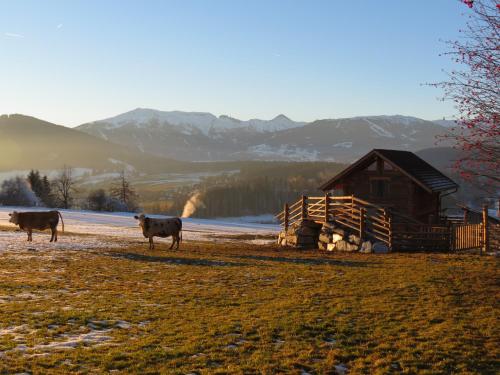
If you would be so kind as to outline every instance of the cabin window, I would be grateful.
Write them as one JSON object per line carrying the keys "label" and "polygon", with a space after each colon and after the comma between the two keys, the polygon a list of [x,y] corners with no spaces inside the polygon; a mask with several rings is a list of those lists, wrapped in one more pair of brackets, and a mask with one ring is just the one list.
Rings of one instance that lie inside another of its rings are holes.
{"label": "cabin window", "polygon": [[393,166],[389,163],[385,161],[384,162],[384,170],[389,171],[390,171],[394,170]]}
{"label": "cabin window", "polygon": [[389,193],[389,180],[387,179],[374,179],[370,180],[370,188],[372,197],[379,198],[384,198],[388,197]]}
{"label": "cabin window", "polygon": [[377,169],[377,161],[375,161],[367,167],[367,170],[372,171],[376,171]]}

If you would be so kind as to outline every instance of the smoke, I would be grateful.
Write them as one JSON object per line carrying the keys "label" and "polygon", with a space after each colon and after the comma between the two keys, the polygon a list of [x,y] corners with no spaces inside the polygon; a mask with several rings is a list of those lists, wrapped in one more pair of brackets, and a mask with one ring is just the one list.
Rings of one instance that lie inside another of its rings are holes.
{"label": "smoke", "polygon": [[195,213],[198,208],[204,208],[206,207],[204,203],[201,198],[202,194],[198,191],[197,191],[187,200],[184,206],[183,211],[181,217],[183,218],[187,218],[191,216]]}

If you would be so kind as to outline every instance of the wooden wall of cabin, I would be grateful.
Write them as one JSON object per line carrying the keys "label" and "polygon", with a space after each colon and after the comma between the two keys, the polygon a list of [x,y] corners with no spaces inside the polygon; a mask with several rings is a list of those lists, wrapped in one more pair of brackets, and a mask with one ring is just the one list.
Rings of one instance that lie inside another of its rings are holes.
{"label": "wooden wall of cabin", "polygon": [[[393,209],[401,213],[412,217],[424,223],[429,223],[431,214],[437,221],[439,214],[439,194],[430,194],[422,188],[416,184],[408,177],[381,160],[378,160],[369,166],[357,171],[354,171],[337,184],[337,192],[341,189],[343,195],[354,195],[375,204]],[[382,180],[387,181],[387,193],[382,197],[376,195],[373,189],[372,181]]]}

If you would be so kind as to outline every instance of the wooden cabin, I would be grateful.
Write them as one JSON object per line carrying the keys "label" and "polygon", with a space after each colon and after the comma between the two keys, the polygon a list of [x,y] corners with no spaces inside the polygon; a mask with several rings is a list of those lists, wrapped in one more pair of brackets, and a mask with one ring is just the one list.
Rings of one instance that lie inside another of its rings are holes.
{"label": "wooden cabin", "polygon": [[445,175],[413,153],[406,151],[379,149],[374,149],[363,157],[322,185],[320,189],[334,196],[340,196],[353,195],[374,204],[391,209],[421,222],[430,224],[437,223],[440,217],[442,197],[458,190],[458,185]]}

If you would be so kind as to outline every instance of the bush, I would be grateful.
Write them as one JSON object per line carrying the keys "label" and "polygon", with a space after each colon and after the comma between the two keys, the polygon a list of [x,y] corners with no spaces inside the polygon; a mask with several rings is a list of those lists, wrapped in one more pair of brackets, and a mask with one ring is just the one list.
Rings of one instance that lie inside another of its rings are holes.
{"label": "bush", "polygon": [[23,206],[36,206],[41,205],[41,201],[30,188],[28,182],[24,179],[20,177],[16,177],[11,179],[6,180],[2,183],[2,187],[0,191],[0,202],[2,205]]}
{"label": "bush", "polygon": [[126,211],[127,207],[118,200],[114,198],[109,195],[103,189],[99,189],[93,191],[89,193],[86,204],[86,208],[93,211],[110,211],[108,212],[117,211]]}

